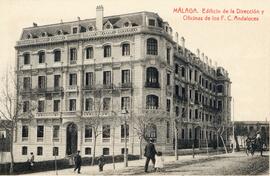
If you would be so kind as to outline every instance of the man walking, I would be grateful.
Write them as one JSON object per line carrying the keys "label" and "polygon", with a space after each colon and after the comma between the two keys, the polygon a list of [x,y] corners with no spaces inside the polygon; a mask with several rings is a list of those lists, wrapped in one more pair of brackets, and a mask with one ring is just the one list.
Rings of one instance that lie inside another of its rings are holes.
{"label": "man walking", "polygon": [[80,151],[77,151],[77,153],[74,158],[75,165],[74,172],[78,169],[78,174],[80,174],[81,167],[82,161],[80,154]]}
{"label": "man walking", "polygon": [[156,151],[154,144],[153,143],[154,141],[151,137],[148,143],[145,147],[145,151],[144,156],[146,157],[145,168],[144,167],[146,173],[148,170],[149,161],[151,160],[154,166],[155,164],[155,156],[157,152]]}

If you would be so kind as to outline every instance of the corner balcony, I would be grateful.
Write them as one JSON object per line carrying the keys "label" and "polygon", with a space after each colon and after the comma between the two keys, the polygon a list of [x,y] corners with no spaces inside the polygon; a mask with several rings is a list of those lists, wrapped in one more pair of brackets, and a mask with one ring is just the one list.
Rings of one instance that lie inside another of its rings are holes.
{"label": "corner balcony", "polygon": [[148,88],[160,88],[160,84],[157,82],[154,83],[150,82],[145,82],[145,87]]}

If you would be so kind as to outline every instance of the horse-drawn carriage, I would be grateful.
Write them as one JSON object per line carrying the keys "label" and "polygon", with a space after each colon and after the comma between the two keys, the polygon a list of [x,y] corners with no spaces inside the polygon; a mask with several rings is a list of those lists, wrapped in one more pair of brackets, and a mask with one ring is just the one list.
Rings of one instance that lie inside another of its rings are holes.
{"label": "horse-drawn carriage", "polygon": [[259,139],[255,139],[257,138],[253,139],[249,138],[246,141],[246,153],[247,155],[251,154],[253,156],[255,152],[255,151],[259,151],[261,156],[262,156],[263,151],[265,147],[265,145],[263,141]]}

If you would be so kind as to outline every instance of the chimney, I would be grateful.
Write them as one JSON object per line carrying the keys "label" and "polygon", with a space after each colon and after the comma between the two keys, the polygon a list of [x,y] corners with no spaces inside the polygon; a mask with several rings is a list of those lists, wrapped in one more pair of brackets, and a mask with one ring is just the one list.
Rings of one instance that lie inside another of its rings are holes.
{"label": "chimney", "polygon": [[103,29],[103,14],[104,10],[102,5],[100,5],[96,7],[96,27],[98,31],[104,30]]}
{"label": "chimney", "polygon": [[183,49],[183,53],[185,56],[185,38],[183,37],[181,37],[181,45]]}
{"label": "chimney", "polygon": [[197,57],[200,58],[200,51],[201,50],[197,49]]}
{"label": "chimney", "polygon": [[33,27],[37,27],[38,26],[37,23],[33,22]]}

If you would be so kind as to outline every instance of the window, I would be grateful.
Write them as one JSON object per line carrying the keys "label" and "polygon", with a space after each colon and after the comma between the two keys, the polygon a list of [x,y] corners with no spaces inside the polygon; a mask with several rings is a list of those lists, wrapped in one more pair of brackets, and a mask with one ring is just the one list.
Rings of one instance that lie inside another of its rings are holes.
{"label": "window", "polygon": [[60,62],[61,60],[61,51],[59,50],[55,50],[54,53],[54,62]]}
{"label": "window", "polygon": [[53,139],[59,139],[59,135],[60,127],[59,125],[54,125],[53,128]]}
{"label": "window", "polygon": [[57,33],[57,35],[62,35],[63,33],[63,31],[62,30],[58,30]]}
{"label": "window", "polygon": [[57,147],[53,147],[53,156],[58,156],[59,154],[59,148]]}
{"label": "window", "polygon": [[43,147],[37,147],[37,155],[39,156],[43,155]]}
{"label": "window", "polygon": [[181,90],[182,97],[186,97],[186,91],[185,87],[182,87]]}
{"label": "window", "polygon": [[69,75],[69,84],[70,86],[74,86],[77,85],[77,74],[75,73],[73,73]]}
{"label": "window", "polygon": [[219,100],[218,103],[218,110],[220,110],[221,112],[222,108],[222,101]]}
{"label": "window", "polygon": [[175,64],[175,74],[178,74],[179,72],[179,65],[177,64]]}
{"label": "window", "polygon": [[93,72],[86,72],[86,76],[85,83],[86,86],[93,86],[94,84],[94,76]]}
{"label": "window", "polygon": [[95,30],[94,29],[94,27],[93,26],[89,26],[88,30],[91,31]]}
{"label": "window", "polygon": [[104,71],[103,74],[103,84],[106,85],[110,85],[111,83],[111,71]]}
{"label": "window", "polygon": [[192,79],[192,72],[193,74],[192,70],[189,70],[189,76],[190,82]]}
{"label": "window", "polygon": [[43,100],[39,100],[38,103],[38,112],[44,112],[45,108],[45,101]]}
{"label": "window", "polygon": [[122,82],[123,84],[128,83],[130,83],[130,70],[122,70]]}
{"label": "window", "polygon": [[27,148],[28,147],[24,146],[22,148],[22,155],[27,155]]}
{"label": "window", "polygon": [[121,100],[121,107],[122,111],[124,109],[129,109],[130,107],[130,97],[122,97]]}
{"label": "window", "polygon": [[192,119],[192,109],[190,109],[189,112],[189,119]]}
{"label": "window", "polygon": [[192,139],[192,129],[189,129],[189,139]]}
{"label": "window", "polygon": [[60,75],[54,75],[54,88],[59,88],[60,86]]}
{"label": "window", "polygon": [[171,49],[169,48],[167,48],[167,64],[170,64],[170,57],[171,53],[170,55]]}
{"label": "window", "polygon": [[125,27],[129,27],[130,23],[129,22],[125,22],[123,26]]}
{"label": "window", "polygon": [[148,20],[149,26],[155,26],[155,19],[150,19]]}
{"label": "window", "polygon": [[182,129],[182,133],[181,136],[183,140],[185,137],[185,131],[186,130]]}
{"label": "window", "polygon": [[170,73],[167,73],[167,86],[171,85],[170,84]]}
{"label": "window", "polygon": [[29,112],[29,101],[24,101],[23,104],[23,112]]}
{"label": "window", "polygon": [[146,126],[145,136],[147,140],[148,139],[151,138],[156,139],[157,137],[157,128],[155,124],[150,124]]}
{"label": "window", "polygon": [[103,155],[109,155],[109,148],[103,148]]}
{"label": "window", "polygon": [[198,109],[195,109],[195,119],[198,119]]}
{"label": "window", "polygon": [[22,127],[22,138],[28,138],[28,133],[29,131],[28,126],[24,125]]}
{"label": "window", "polygon": [[78,32],[78,28],[77,27],[73,27],[72,30],[72,31],[73,34],[77,34]]}
{"label": "window", "polygon": [[109,98],[104,98],[103,101],[103,110],[107,111],[108,110],[110,109],[110,103],[111,99]]}
{"label": "window", "polygon": [[92,148],[89,147],[85,148],[85,155],[91,155],[91,149]]}
{"label": "window", "polygon": [[217,85],[217,93],[223,93],[223,85]]}
{"label": "window", "polygon": [[[121,154],[125,154],[125,148],[121,148]],[[128,148],[126,148],[126,151],[128,155]]]}
{"label": "window", "polygon": [[185,118],[186,114],[186,109],[184,108],[182,108],[182,118]]}
{"label": "window", "polygon": [[91,125],[85,125],[85,138],[92,138],[92,129]]}
{"label": "window", "polygon": [[175,94],[176,96],[180,96],[179,91],[179,86],[177,85],[175,85]]}
{"label": "window", "polygon": [[60,108],[60,100],[54,100],[53,103],[53,111],[55,112],[59,112]]}
{"label": "window", "polygon": [[39,89],[43,89],[46,88],[46,77],[44,76],[38,76],[38,87]]}
{"label": "window", "polygon": [[170,122],[167,122],[166,127],[166,135],[167,139],[170,138]]}
{"label": "window", "polygon": [[76,48],[70,48],[70,59],[71,63],[77,63],[75,62],[77,59],[77,52]]}
{"label": "window", "polygon": [[42,125],[38,125],[37,128],[37,137],[39,138],[43,138],[44,136],[44,126]]}
{"label": "window", "polygon": [[102,128],[102,138],[110,138],[110,125],[103,125]]}
{"label": "window", "polygon": [[42,51],[38,53],[39,57],[39,64],[45,63],[45,53],[46,52]]}
{"label": "window", "polygon": [[167,101],[166,108],[167,112],[170,112],[171,106],[171,102],[168,98]]}
{"label": "window", "polygon": [[104,48],[104,57],[111,57],[111,46],[109,45],[105,45]]}
{"label": "window", "polygon": [[180,107],[176,106],[175,111],[176,117],[180,116],[179,115],[179,108]]}
{"label": "window", "polygon": [[30,79],[30,77],[24,77],[23,80],[23,89],[25,90],[29,90],[31,86]]}
{"label": "window", "polygon": [[158,45],[157,40],[153,38],[149,38],[148,40],[147,38],[147,54],[150,55],[158,55]]}
{"label": "window", "polygon": [[194,75],[195,73],[194,77],[196,83],[198,79],[197,78],[198,74],[196,69]]}
{"label": "window", "polygon": [[85,101],[85,111],[92,111],[93,109],[93,104],[94,106],[93,102],[93,99],[91,98],[86,98]]}
{"label": "window", "polygon": [[90,59],[93,58],[94,53],[93,48],[94,47],[89,47],[85,49],[86,55],[86,59]]}
{"label": "window", "polygon": [[70,99],[69,102],[69,111],[76,111],[76,99]]}
{"label": "window", "polygon": [[122,56],[129,56],[130,54],[130,44],[123,44],[122,47]]}
{"label": "window", "polygon": [[147,67],[146,79],[147,87],[159,87],[159,73],[157,69],[153,67],[149,67],[148,69]]}
{"label": "window", "polygon": [[158,96],[154,95],[147,95],[146,100],[146,109],[158,109],[159,105],[159,100]]}
{"label": "window", "polygon": [[30,63],[30,54],[29,53],[25,53],[23,56],[24,60],[24,65],[29,65]]}
{"label": "window", "polygon": [[182,67],[181,70],[181,76],[184,77],[185,77],[185,72],[186,72],[184,67]]}
{"label": "window", "polygon": [[[125,138],[125,125],[122,124],[121,127],[121,138]],[[126,124],[126,136],[128,139],[129,135],[129,126],[130,125]]]}

